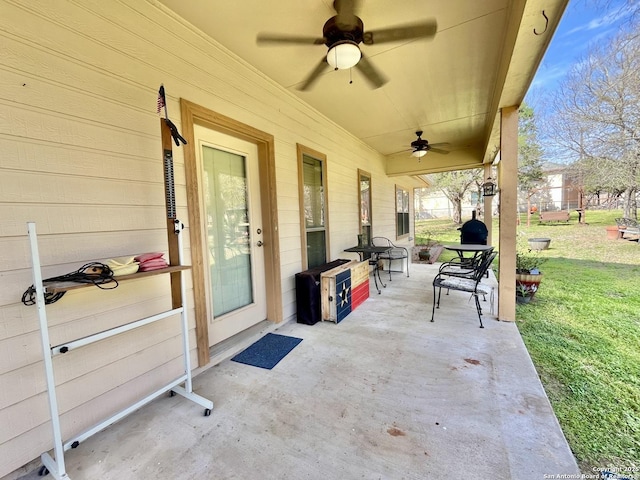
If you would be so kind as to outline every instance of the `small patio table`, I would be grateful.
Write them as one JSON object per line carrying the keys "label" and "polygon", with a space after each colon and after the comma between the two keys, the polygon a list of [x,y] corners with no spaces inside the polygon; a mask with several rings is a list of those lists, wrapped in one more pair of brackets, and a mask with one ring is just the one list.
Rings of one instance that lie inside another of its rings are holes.
{"label": "small patio table", "polygon": [[[448,245],[444,245],[444,248],[451,251],[455,251],[460,259],[461,263],[469,262],[470,264],[474,264],[479,254],[483,252],[495,248],[490,245],[476,244],[450,244]],[[465,252],[474,254],[470,257],[464,257]]]}
{"label": "small patio table", "polygon": [[364,254],[370,254],[369,264],[374,266],[374,270],[373,275],[376,288],[379,294],[382,292],[378,285],[378,279],[382,287],[386,288],[386,284],[382,282],[379,271],[378,264],[379,255],[388,252],[393,247],[387,246],[382,246],[365,245],[361,246],[357,246],[348,248],[343,251],[358,253],[361,261],[364,261]]}

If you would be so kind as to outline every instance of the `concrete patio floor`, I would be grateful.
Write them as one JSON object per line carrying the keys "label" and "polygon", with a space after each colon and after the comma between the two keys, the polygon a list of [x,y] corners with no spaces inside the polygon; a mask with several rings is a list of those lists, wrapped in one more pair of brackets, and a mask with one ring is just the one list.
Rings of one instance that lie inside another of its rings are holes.
{"label": "concrete patio floor", "polygon": [[[267,370],[225,360],[194,378],[194,391],[214,401],[212,416],[204,417],[201,407],[179,396],[162,397],[86,441],[66,455],[67,472],[72,480],[85,479],[355,479],[540,479],[580,474],[514,323],[498,322],[485,308],[484,329],[480,329],[473,303],[461,292],[444,295],[434,323],[430,322],[432,296],[430,284],[438,266],[413,264],[410,279],[398,272],[379,296],[372,285],[370,298],[339,324],[324,322],[311,326],[288,322],[274,332],[304,339],[273,370]],[[22,479],[41,478],[34,471]]]}

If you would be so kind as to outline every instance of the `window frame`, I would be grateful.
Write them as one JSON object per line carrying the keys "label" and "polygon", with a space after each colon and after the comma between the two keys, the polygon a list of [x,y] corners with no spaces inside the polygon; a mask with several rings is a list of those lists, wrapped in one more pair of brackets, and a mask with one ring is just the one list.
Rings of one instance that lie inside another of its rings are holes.
{"label": "window frame", "polygon": [[308,246],[307,235],[309,231],[306,227],[304,185],[304,157],[308,156],[321,163],[321,168],[323,195],[324,202],[323,207],[324,224],[322,228],[315,227],[309,230],[315,232],[320,231],[324,231],[325,235],[325,257],[326,261],[330,261],[329,207],[327,167],[327,155],[300,144],[297,144],[298,182],[300,230],[301,256],[302,271],[308,269],[308,257],[307,248]]}
{"label": "window frame", "polygon": [[[394,201],[395,218],[396,228],[396,239],[402,239],[408,237],[411,231],[410,212],[411,214],[411,195],[409,190],[400,185],[395,184],[394,194],[395,192]],[[399,202],[399,193],[402,193],[402,211],[398,210]],[[401,214],[403,219],[402,224],[403,228],[401,233],[400,229],[400,218]],[[406,204],[406,212],[404,210]],[[405,223],[406,225],[406,231],[405,228]]]}
{"label": "window frame", "polygon": [[[358,194],[357,198],[358,200],[358,234],[363,235],[363,243],[367,244],[366,234],[368,237],[368,242],[370,242],[373,236],[373,224],[372,217],[373,219],[372,198],[372,177],[370,173],[359,168],[357,171],[358,177],[357,176]],[[368,223],[363,223],[363,195],[362,184],[363,178],[368,179],[369,186],[368,203]],[[364,232],[364,227],[368,226],[369,228],[368,232]]]}

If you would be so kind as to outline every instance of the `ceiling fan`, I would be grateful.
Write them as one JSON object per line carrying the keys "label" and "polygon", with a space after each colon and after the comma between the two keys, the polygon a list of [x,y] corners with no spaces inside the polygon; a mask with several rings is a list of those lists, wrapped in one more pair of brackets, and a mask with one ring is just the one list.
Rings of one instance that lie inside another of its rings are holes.
{"label": "ceiling fan", "polygon": [[447,154],[450,152],[437,147],[444,146],[448,146],[448,143],[443,143],[431,144],[425,139],[420,138],[424,131],[418,130],[420,131],[416,131],[417,139],[411,143],[412,152],[411,155],[420,159],[429,152],[441,154]]}
{"label": "ceiling fan", "polygon": [[355,66],[365,77],[374,88],[379,88],[388,81],[377,71],[360,49],[360,44],[370,45],[398,41],[432,37],[436,34],[437,26],[435,19],[365,32],[363,22],[355,13],[357,9],[358,0],[334,0],[333,7],[337,14],[325,22],[322,37],[292,36],[264,33],[258,34],[257,39],[258,44],[275,43],[291,44],[326,45],[329,49],[327,53],[298,89],[303,91],[309,89],[326,69],[328,65],[336,69],[348,69]]}

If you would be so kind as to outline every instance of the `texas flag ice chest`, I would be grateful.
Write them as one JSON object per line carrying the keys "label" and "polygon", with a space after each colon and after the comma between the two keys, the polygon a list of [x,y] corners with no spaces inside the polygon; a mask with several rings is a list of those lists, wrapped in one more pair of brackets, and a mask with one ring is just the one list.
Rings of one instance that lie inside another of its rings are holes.
{"label": "texas flag ice chest", "polygon": [[360,262],[354,261],[336,267],[321,274],[321,292],[322,320],[338,323],[354,310],[369,297],[369,266],[368,261]]}

